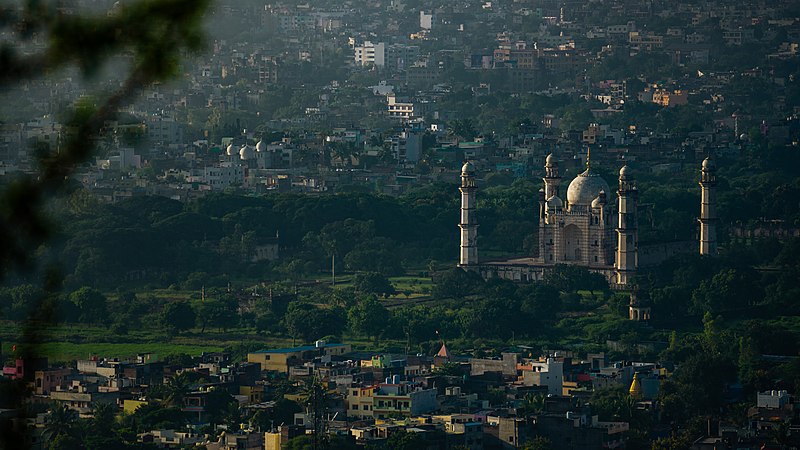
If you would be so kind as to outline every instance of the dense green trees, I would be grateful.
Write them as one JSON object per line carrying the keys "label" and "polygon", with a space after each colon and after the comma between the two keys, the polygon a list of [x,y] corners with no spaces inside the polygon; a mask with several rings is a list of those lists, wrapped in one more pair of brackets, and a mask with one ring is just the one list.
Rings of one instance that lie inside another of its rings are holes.
{"label": "dense green trees", "polygon": [[368,337],[374,337],[376,341],[384,330],[388,327],[389,317],[389,313],[374,295],[368,295],[358,299],[357,303],[348,310],[348,323],[353,330]]}
{"label": "dense green trees", "polygon": [[388,296],[396,293],[395,289],[389,280],[384,276],[376,272],[369,272],[355,275],[353,279],[353,285],[356,291],[367,294],[373,294],[383,296]]}
{"label": "dense green trees", "polygon": [[581,290],[587,290],[591,291],[598,290],[608,290],[608,281],[603,275],[591,272],[585,268],[577,266],[565,264],[557,264],[552,271],[548,272],[545,278],[545,283],[561,291],[570,292]]}
{"label": "dense green trees", "polygon": [[16,286],[0,288],[0,312],[4,318],[15,320],[22,320],[28,317],[32,313],[31,308],[36,304],[36,300],[42,297],[44,293],[41,288],[28,284],[21,284]]}
{"label": "dense green trees", "polygon": [[184,301],[172,302],[165,305],[160,318],[160,326],[170,334],[175,334],[190,329],[195,326],[196,318],[196,313],[189,303]]}
{"label": "dense green trees", "polygon": [[95,289],[87,287],[83,287],[69,294],[68,299],[73,304],[77,311],[77,321],[91,324],[108,323],[108,318],[107,299],[103,294]]}
{"label": "dense green trees", "polygon": [[329,308],[320,308],[308,303],[296,302],[291,302],[283,320],[287,331],[290,336],[296,339],[298,338],[305,342],[308,342],[328,336],[340,336],[346,323],[345,313],[342,309],[337,307]]}
{"label": "dense green trees", "polygon": [[199,323],[202,328],[201,332],[205,331],[206,327],[216,327],[223,331],[238,325],[238,303],[235,297],[225,295],[220,297],[208,299],[199,305],[196,312]]}
{"label": "dense green trees", "polygon": [[[47,255],[62,262],[66,285],[72,289],[87,286],[106,288],[131,281],[163,285],[186,283],[196,289],[207,280],[206,286],[223,275],[235,278],[298,279],[320,271],[329,271],[334,256],[338,270],[376,272],[386,276],[400,275],[410,268],[424,267],[431,260],[455,260],[457,250],[458,194],[455,185],[434,184],[417,188],[397,198],[368,194],[344,194],[316,197],[287,194],[247,197],[214,193],[185,205],[159,197],[126,199],[114,204],[77,211],[58,207],[59,220],[65,223],[64,238],[47,250]],[[518,180],[509,185],[503,184],[487,188],[479,198],[478,211],[481,222],[482,248],[502,250],[511,253],[532,252],[536,232],[534,199],[537,184]],[[253,249],[263,242],[274,239],[278,233],[282,262],[252,262]],[[195,275],[204,273],[210,275],[202,280]]]}

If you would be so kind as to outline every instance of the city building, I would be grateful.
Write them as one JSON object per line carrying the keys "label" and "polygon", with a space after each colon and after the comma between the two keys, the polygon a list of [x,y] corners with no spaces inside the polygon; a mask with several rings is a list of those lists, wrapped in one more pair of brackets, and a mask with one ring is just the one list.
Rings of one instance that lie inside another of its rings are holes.
{"label": "city building", "polygon": [[341,355],[351,351],[351,347],[349,344],[327,343],[323,341],[317,341],[314,345],[277,349],[262,350],[260,351],[248,353],[247,362],[260,364],[262,371],[275,371],[288,373],[290,367],[303,361],[308,361],[312,360],[316,357],[321,357],[335,355]]}

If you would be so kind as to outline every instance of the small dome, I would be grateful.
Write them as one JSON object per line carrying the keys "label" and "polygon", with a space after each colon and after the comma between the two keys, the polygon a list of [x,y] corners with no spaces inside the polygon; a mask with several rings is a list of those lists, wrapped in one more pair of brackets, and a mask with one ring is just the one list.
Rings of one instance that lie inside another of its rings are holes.
{"label": "small dome", "polygon": [[630,175],[631,169],[626,165],[622,167],[619,172],[619,177],[622,179],[628,178]]}
{"label": "small dome", "polygon": [[593,200],[592,199],[591,207],[594,208],[600,208],[606,205],[607,204],[605,191],[601,190],[598,196]]}
{"label": "small dome", "polygon": [[555,156],[551,153],[547,156],[546,161],[546,165],[548,166],[557,165],[558,162]]}
{"label": "small dome", "polygon": [[227,148],[226,150],[226,154],[229,156],[234,156],[236,153],[237,155],[237,150],[232,141]]}
{"label": "small dome", "polygon": [[239,154],[241,160],[249,160],[254,158],[255,154],[253,147],[252,147],[248,145],[245,145],[240,149]]}
{"label": "small dome", "polygon": [[702,169],[705,170],[711,170],[715,169],[715,165],[713,160],[712,160],[710,156],[704,159],[702,163]]}
{"label": "small dome", "polygon": [[547,208],[550,209],[559,209],[563,208],[563,201],[557,196],[552,196],[551,198],[547,200]]}
{"label": "small dome", "polygon": [[462,170],[462,175],[473,175],[475,172],[475,168],[472,162],[470,161],[466,161],[462,167],[461,172]]}
{"label": "small dome", "polygon": [[570,184],[567,191],[567,199],[570,205],[578,205],[589,206],[594,199],[598,196],[600,192],[610,192],[609,186],[600,176],[588,169],[577,176]]}
{"label": "small dome", "polygon": [[256,145],[256,152],[260,152],[259,153],[266,151],[267,147],[262,138]]}

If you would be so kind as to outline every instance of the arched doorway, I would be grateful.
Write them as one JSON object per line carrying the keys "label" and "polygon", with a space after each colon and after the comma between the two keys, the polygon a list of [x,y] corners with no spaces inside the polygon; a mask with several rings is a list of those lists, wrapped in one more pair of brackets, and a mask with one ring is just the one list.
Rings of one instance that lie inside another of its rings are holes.
{"label": "arched doorway", "polygon": [[582,259],[580,243],[580,237],[581,235],[580,230],[575,224],[570,224],[564,228],[563,237],[564,259],[567,261],[579,261]]}

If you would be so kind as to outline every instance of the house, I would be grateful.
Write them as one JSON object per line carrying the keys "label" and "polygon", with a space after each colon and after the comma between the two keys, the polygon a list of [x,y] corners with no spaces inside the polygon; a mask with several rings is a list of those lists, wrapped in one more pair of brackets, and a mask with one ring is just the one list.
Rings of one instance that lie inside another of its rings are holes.
{"label": "house", "polygon": [[349,417],[382,419],[397,416],[410,417],[432,412],[437,408],[436,389],[421,389],[417,385],[406,382],[399,382],[396,378],[394,383],[383,383],[376,385],[364,387],[351,387],[347,392],[346,402],[347,406],[347,413]]}
{"label": "house", "polygon": [[549,357],[545,361],[532,361],[528,363],[517,366],[522,372],[522,381],[525,386],[546,386],[549,395],[562,395],[563,371],[564,362],[556,361]]}
{"label": "house", "polygon": [[153,444],[160,448],[184,448],[184,446],[193,446],[201,443],[205,441],[205,436],[191,431],[179,431],[168,429],[154,430],[144,433],[138,435],[137,441],[144,444]]}
{"label": "house", "polygon": [[288,373],[291,366],[296,365],[300,365],[305,361],[313,360],[315,357],[336,356],[351,352],[351,344],[345,344],[327,343],[323,341],[317,341],[314,345],[289,348],[263,350],[251,353],[248,353],[248,363],[259,363],[262,371],[276,371],[284,373]]}

